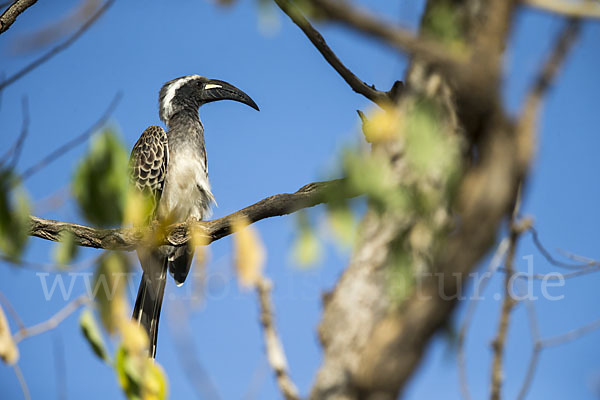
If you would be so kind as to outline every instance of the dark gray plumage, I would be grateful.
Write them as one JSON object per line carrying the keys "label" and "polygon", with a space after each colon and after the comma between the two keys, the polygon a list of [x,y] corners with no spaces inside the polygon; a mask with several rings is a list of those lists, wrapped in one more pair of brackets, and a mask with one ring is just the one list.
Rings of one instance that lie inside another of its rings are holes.
{"label": "dark gray plumage", "polygon": [[[149,194],[155,200],[152,216],[168,224],[204,219],[209,215],[211,204],[215,201],[210,189],[204,138],[204,130],[198,115],[198,108],[209,102],[228,99],[243,102],[258,111],[258,107],[248,95],[226,82],[193,75],[178,78],[168,82],[161,88],[159,96],[159,109],[160,117],[167,127],[167,132],[157,126],[147,128],[135,145],[131,153],[130,166],[132,179],[137,189]],[[166,270],[170,272],[178,285],[183,284],[189,272],[194,252],[191,244],[179,247],[169,246],[154,247],[150,246],[137,248],[143,273],[132,317],[145,327],[150,340],[149,355],[155,358],[159,317],[166,283]]]}

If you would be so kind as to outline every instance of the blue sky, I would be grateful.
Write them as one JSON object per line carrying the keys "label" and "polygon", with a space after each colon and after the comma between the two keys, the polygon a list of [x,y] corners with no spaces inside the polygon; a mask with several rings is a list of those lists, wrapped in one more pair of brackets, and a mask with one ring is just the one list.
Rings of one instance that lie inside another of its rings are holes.
{"label": "blue sky", "polygon": [[[125,95],[111,118],[129,149],[147,126],[158,123],[157,93],[163,83],[180,75],[199,74],[228,81],[247,92],[260,105],[261,113],[237,103],[223,102],[208,105],[199,112],[205,127],[211,184],[219,205],[213,212],[218,218],[272,194],[294,191],[309,182],[330,177],[342,146],[360,141],[356,109],[369,109],[369,102],[351,91],[291,22],[275,8],[275,27],[266,30],[259,25],[260,12],[255,1],[242,1],[226,10],[206,1],[173,0],[140,3],[118,2],[75,45],[4,91],[0,111],[2,147],[8,148],[21,128],[21,96],[28,95],[31,115],[30,131],[17,169],[22,171],[48,152],[86,129],[96,120],[119,90]],[[540,124],[540,147],[524,202],[524,213],[534,215],[539,234],[550,249],[560,248],[600,260],[597,229],[600,194],[598,171],[600,81],[596,73],[600,65],[600,25],[588,22],[548,98]],[[211,244],[206,299],[201,307],[186,312],[198,358],[224,399],[239,399],[252,392],[259,399],[280,398],[271,373],[266,364],[254,293],[239,290],[232,271],[230,238]],[[349,255],[328,243],[321,263],[310,269],[297,267],[289,258],[296,225],[294,216],[269,219],[256,224],[268,250],[267,274],[273,281],[277,322],[294,379],[303,394],[308,391],[321,359],[316,330],[321,311],[321,292],[331,288],[346,264]],[[113,371],[94,356],[78,330],[78,312],[52,331],[20,343],[20,363],[34,398],[58,398],[60,379],[65,379],[67,398],[109,398],[121,396]],[[529,398],[597,398],[600,381],[600,332],[594,332],[575,342],[544,351]],[[518,109],[528,86],[562,22],[559,18],[533,11],[520,12],[508,50],[505,102],[512,114]],[[378,43],[334,26],[320,30],[338,55],[362,79],[384,90],[403,75],[407,60]],[[550,292],[565,297],[559,301],[535,301],[543,337],[565,332],[600,317],[598,309],[600,276],[589,275],[571,280]],[[469,332],[467,348],[468,376],[474,398],[488,396],[491,355],[489,344],[495,333],[500,303],[492,295],[501,291],[502,276],[492,279]],[[184,322],[178,318],[194,290],[193,281],[178,289],[169,281],[159,337],[157,358],[169,375],[171,398],[190,398],[195,396],[173,343]],[[433,342],[406,393],[406,399],[437,398],[459,399],[455,350],[442,333]],[[58,294],[46,302],[39,277],[33,269],[0,266],[0,289],[28,326],[40,322],[59,310],[66,303]],[[41,2],[28,10],[0,40],[0,71],[10,75],[39,54],[15,55],[15,44],[22,36],[56,20],[76,5],[77,1]],[[510,399],[518,392],[532,346],[523,307],[518,306],[512,321],[507,352],[506,393]],[[67,188],[72,174],[87,145],[83,144],[26,182],[29,194],[43,212],[41,199]],[[377,1],[369,7],[414,28],[422,3]],[[521,257],[533,254],[535,272],[553,271],[526,237],[520,246],[517,267],[524,270],[528,264]],[[22,397],[13,370],[0,365],[0,398]],[[24,257],[31,262],[50,262],[53,244],[33,238]],[[75,222],[83,221],[71,199],[63,205],[38,216]],[[62,275],[67,284],[74,278],[73,296],[85,293],[84,276]],[[55,360],[64,348],[64,374],[57,376]],[[81,261],[96,256],[99,251],[86,249],[79,254]],[[317,208],[309,215],[317,224],[323,214]],[[454,319],[457,325],[464,312],[464,303]]]}

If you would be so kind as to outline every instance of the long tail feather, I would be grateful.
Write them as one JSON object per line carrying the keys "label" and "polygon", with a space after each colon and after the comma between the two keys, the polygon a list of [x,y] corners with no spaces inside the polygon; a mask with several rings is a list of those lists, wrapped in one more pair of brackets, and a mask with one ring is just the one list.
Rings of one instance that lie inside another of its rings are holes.
{"label": "long tail feather", "polygon": [[132,318],[142,325],[145,329],[148,335],[149,341],[149,354],[153,359],[156,354],[159,318],[165,290],[167,270],[167,257],[162,255],[157,250],[143,255],[139,253],[140,259],[144,272],[140,283]]}

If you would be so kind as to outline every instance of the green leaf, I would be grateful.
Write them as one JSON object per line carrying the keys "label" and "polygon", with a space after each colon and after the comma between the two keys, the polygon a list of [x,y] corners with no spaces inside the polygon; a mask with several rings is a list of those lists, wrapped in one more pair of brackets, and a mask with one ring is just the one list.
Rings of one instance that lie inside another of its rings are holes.
{"label": "green leaf", "polygon": [[29,218],[30,210],[28,197],[11,171],[7,170],[0,170],[0,249],[12,262],[18,262],[25,248],[28,239],[29,229]]}
{"label": "green leaf", "polygon": [[128,399],[133,400],[163,400],[167,398],[168,390],[168,386],[166,377],[160,365],[145,355],[145,353],[139,354],[133,354],[128,351],[121,345],[116,354],[114,367],[119,383]]}
{"label": "green leaf", "polygon": [[72,232],[68,231],[62,231],[60,234],[60,240],[54,248],[54,253],[53,251],[54,258],[59,267],[64,267],[68,265],[75,257],[78,251],[79,247],[75,241],[75,237]]}
{"label": "green leaf", "polygon": [[97,136],[91,145],[89,152],[80,163],[75,173],[73,184],[73,194],[86,218],[92,223],[102,226],[116,225],[122,223],[129,183],[128,164],[128,153],[114,130],[106,129]]}
{"label": "green leaf", "polygon": [[91,311],[86,308],[82,313],[80,319],[80,326],[82,330],[84,336],[87,340],[95,354],[101,359],[107,362],[110,362],[110,360],[101,334],[99,328]]}
{"label": "green leaf", "polygon": [[141,382],[141,376],[138,372],[139,368],[133,365],[134,359],[132,358],[124,347],[120,346],[117,351],[115,358],[115,370],[120,385],[128,399],[133,400],[141,399],[141,390],[140,386]]}

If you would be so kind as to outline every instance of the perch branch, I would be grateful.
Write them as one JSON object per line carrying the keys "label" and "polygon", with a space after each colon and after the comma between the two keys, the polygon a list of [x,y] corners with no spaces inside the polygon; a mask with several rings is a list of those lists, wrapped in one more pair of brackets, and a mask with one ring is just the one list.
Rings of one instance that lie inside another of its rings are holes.
{"label": "perch branch", "polygon": [[[328,201],[331,194],[342,195],[347,198],[354,197],[359,193],[350,193],[344,190],[344,180],[337,180],[312,183],[304,186],[294,193],[284,193],[271,196],[227,216],[211,221],[200,221],[194,223],[194,228],[198,228],[206,237],[205,243],[207,244],[220,239],[232,233],[231,223],[238,218],[245,217],[252,223],[271,217],[286,215],[301,209],[311,207]],[[137,228],[106,229],[94,228],[82,225],[52,220],[31,216],[30,235],[52,241],[60,241],[62,232],[67,231],[73,234],[76,242],[79,246],[117,250],[134,250],[136,246],[142,243],[148,232]],[[185,244],[190,238],[187,222],[167,227],[162,234],[156,224],[151,228],[157,236],[154,236],[159,244],[167,244],[178,246]]]}

